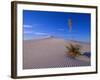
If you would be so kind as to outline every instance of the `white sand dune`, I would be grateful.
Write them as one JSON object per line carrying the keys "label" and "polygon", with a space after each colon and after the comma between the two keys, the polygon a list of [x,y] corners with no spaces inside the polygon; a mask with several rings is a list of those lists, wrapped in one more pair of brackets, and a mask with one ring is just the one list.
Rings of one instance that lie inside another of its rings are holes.
{"label": "white sand dune", "polygon": [[90,65],[90,61],[87,62],[87,61],[76,59],[71,58],[66,55],[66,50],[67,50],[65,46],[66,46],[70,43],[76,44],[80,44],[82,47],[82,51],[85,52],[83,51],[89,52],[90,50],[90,45],[88,44],[80,43],[72,41],[66,41],[62,39],[52,38],[46,38],[48,39],[34,40],[26,40],[22,43],[24,43],[23,50],[24,51],[23,54],[24,55],[23,58],[23,69],[32,69],[36,68],[34,69],[39,68],[49,68],[64,67],[68,67],[83,66],[88,66]]}

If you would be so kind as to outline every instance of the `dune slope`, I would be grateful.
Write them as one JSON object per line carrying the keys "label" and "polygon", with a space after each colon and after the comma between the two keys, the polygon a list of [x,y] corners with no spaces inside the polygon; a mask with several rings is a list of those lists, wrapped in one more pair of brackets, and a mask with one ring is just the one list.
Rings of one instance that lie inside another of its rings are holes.
{"label": "dune slope", "polygon": [[[66,41],[62,39],[52,38],[46,38],[48,39],[34,40],[25,40],[23,43],[23,56],[24,54],[23,59],[23,69],[32,69],[36,68],[34,69],[41,68],[52,68],[65,67],[69,67],[84,66],[89,66],[90,64],[90,62],[87,62],[71,58],[66,55],[66,48],[65,46],[70,43],[76,43],[72,41]],[[90,51],[90,48],[88,44],[78,43],[79,44],[83,45],[83,51],[86,50],[86,51]]]}

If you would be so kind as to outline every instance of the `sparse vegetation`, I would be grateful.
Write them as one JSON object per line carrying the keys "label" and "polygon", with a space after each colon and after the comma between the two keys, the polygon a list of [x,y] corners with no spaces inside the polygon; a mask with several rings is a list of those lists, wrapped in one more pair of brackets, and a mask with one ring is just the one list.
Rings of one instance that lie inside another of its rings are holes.
{"label": "sparse vegetation", "polygon": [[66,52],[68,56],[75,58],[77,56],[81,55],[80,48],[80,46],[78,45],[69,44],[71,45],[67,46],[66,45],[67,51],[68,52]]}

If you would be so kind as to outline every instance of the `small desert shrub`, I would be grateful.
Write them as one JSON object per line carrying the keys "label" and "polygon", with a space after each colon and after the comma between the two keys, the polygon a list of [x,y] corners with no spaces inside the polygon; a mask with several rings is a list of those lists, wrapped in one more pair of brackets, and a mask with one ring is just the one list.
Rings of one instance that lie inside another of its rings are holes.
{"label": "small desert shrub", "polygon": [[68,52],[66,52],[68,56],[73,57],[73,58],[77,56],[81,55],[80,48],[80,46],[78,45],[69,44],[71,45],[67,46],[66,45],[67,51]]}

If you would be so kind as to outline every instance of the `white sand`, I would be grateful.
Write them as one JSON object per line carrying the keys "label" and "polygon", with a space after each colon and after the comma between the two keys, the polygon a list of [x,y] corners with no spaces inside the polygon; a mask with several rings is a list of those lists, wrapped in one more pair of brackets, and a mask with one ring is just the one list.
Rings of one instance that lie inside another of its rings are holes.
{"label": "white sand", "polygon": [[42,68],[48,68],[63,67],[68,67],[83,66],[88,66],[90,65],[90,61],[88,62],[76,59],[73,59],[67,56],[66,54],[66,50],[67,50],[65,46],[69,44],[70,43],[76,44],[80,44],[82,47],[82,51],[90,52],[90,45],[88,44],[78,42],[70,41],[66,41],[62,39],[52,38],[46,38],[48,39],[34,40],[27,40],[22,43],[24,43],[23,50],[24,51],[23,54],[24,55],[23,58],[23,68],[26,69]]}

